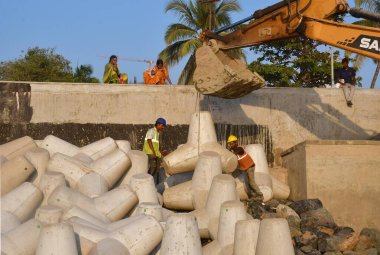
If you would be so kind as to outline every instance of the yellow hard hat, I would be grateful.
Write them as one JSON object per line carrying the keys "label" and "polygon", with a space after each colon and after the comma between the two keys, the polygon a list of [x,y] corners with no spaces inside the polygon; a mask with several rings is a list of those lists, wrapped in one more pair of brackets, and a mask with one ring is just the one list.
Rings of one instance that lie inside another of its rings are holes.
{"label": "yellow hard hat", "polygon": [[233,142],[238,140],[236,136],[232,135],[231,134],[228,138],[227,143]]}

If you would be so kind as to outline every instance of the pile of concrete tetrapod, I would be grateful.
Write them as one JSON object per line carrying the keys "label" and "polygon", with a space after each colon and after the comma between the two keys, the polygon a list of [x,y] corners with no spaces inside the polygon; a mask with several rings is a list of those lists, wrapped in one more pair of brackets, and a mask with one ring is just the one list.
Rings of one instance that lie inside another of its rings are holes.
{"label": "pile of concrete tetrapod", "polygon": [[[156,190],[152,176],[148,174],[148,158],[143,152],[132,149],[128,141],[105,138],[80,148],[51,135],[42,140],[36,141],[29,137],[23,137],[0,146],[1,182],[1,254],[17,255],[84,254],[199,254],[295,254],[288,225],[286,219],[265,219],[261,221],[250,216],[242,202],[247,196],[243,183],[238,179],[234,179],[230,174],[237,166],[236,156],[217,143],[214,125],[210,113],[202,112],[193,114],[190,125],[188,142],[164,158],[163,163],[167,175],[194,171],[192,180],[167,188],[162,197]],[[245,150],[255,159],[256,167],[255,178],[266,200],[276,197],[286,199],[289,194],[289,188],[269,175],[264,151],[262,145],[248,145]],[[210,241],[201,243],[201,239]]]}

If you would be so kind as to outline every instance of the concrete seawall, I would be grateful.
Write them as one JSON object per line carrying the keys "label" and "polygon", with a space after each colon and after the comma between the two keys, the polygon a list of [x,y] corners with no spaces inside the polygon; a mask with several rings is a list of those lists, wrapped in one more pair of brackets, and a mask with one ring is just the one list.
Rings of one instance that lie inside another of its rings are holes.
{"label": "concrete seawall", "polygon": [[198,96],[193,86],[173,86],[115,85],[44,83],[20,83],[0,82],[0,144],[28,134],[35,139],[41,139],[47,135],[52,134],[81,146],[107,136],[117,139],[130,139],[133,148],[140,149],[147,128],[151,126],[157,117],[165,117],[170,125],[163,136],[164,142],[169,150],[186,141],[188,126],[191,114],[196,111],[199,100],[201,109],[211,111],[216,127],[219,140],[224,142],[227,136],[231,133],[238,135],[243,144],[254,143],[263,143],[267,152],[268,161],[279,164],[281,152],[305,140],[325,139],[346,140],[363,140],[368,139],[380,133],[380,89],[358,89],[354,99],[354,105],[351,109],[346,106],[342,91],[337,89],[269,88],[259,90],[239,99],[229,100],[205,96]]}

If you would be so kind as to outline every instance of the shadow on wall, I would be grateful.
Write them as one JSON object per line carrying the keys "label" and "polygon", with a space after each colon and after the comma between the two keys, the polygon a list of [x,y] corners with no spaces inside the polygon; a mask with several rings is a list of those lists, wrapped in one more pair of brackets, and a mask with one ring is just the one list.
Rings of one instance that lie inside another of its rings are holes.
{"label": "shadow on wall", "polygon": [[[316,89],[308,89],[274,88],[256,91],[244,97],[237,99],[225,99],[207,96],[202,100],[202,109],[210,111],[216,123],[218,136],[223,142],[229,134],[237,134],[244,142],[242,144],[255,142],[258,141],[266,146],[266,150],[271,152],[266,154],[279,154],[283,150],[289,148],[273,148],[272,140],[273,132],[277,132],[277,137],[294,132],[298,132],[295,136],[300,138],[300,141],[294,141],[294,145],[306,139],[314,138],[288,122],[285,116],[281,116],[281,112],[284,113],[301,127],[307,130],[316,137],[320,139],[354,140],[369,139],[371,133],[376,133],[372,130],[366,130],[349,118],[348,115],[355,116],[363,115],[368,109],[360,108],[355,105],[351,108],[347,108],[342,91],[335,90],[328,93],[321,90],[326,96],[325,101],[338,96],[337,101],[334,105],[323,102],[320,95]],[[266,132],[257,132],[261,128]],[[272,162],[270,155],[267,161]]]}
{"label": "shadow on wall", "polygon": [[[219,105],[214,101],[214,97],[208,96],[204,96],[204,98],[201,102],[201,110],[208,111],[212,113],[213,119],[215,123],[215,128],[217,136],[218,142],[224,147],[226,147],[226,143],[228,136],[232,134],[238,137],[239,141],[239,144],[243,145],[254,144],[262,144],[266,153],[268,163],[273,163],[274,161],[273,145],[272,136],[268,127],[264,125],[259,125],[255,123],[252,119],[248,117],[242,109],[239,103],[239,108],[233,109],[233,112],[228,112],[232,109]],[[222,113],[227,116],[232,116],[238,119],[245,119],[246,121],[244,125],[237,125],[232,121],[225,123],[219,123],[216,115],[216,111],[224,112]]]}

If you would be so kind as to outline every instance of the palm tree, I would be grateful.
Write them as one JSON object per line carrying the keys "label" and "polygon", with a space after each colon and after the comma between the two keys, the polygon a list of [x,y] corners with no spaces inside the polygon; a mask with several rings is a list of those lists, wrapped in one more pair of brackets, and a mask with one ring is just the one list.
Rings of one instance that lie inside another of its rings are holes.
{"label": "palm tree", "polygon": [[[370,11],[378,13],[380,13],[380,0],[355,0],[355,5],[358,7],[363,7]],[[380,23],[378,22],[367,20],[360,20],[356,22],[354,22],[354,24],[373,27],[380,27]],[[373,77],[370,88],[374,88],[375,87],[376,81],[380,71],[380,61],[375,61],[377,64],[376,70]],[[356,57],[355,64],[356,67],[360,67],[364,61],[365,57],[361,55],[357,55]]]}
{"label": "palm tree", "polygon": [[230,13],[235,11],[239,11],[240,7],[237,0],[224,0],[219,3],[213,3],[203,4],[198,0],[190,0],[187,2],[183,0],[171,0],[166,7],[165,12],[173,12],[179,16],[179,23],[176,23],[169,25],[165,34],[165,40],[167,47],[158,55],[166,63],[170,65],[175,65],[186,56],[191,55],[179,77],[178,84],[191,84],[194,71],[196,66],[195,59],[195,51],[203,44],[199,37],[200,33],[210,27],[210,9],[211,7],[212,19],[212,29],[231,24]]}

